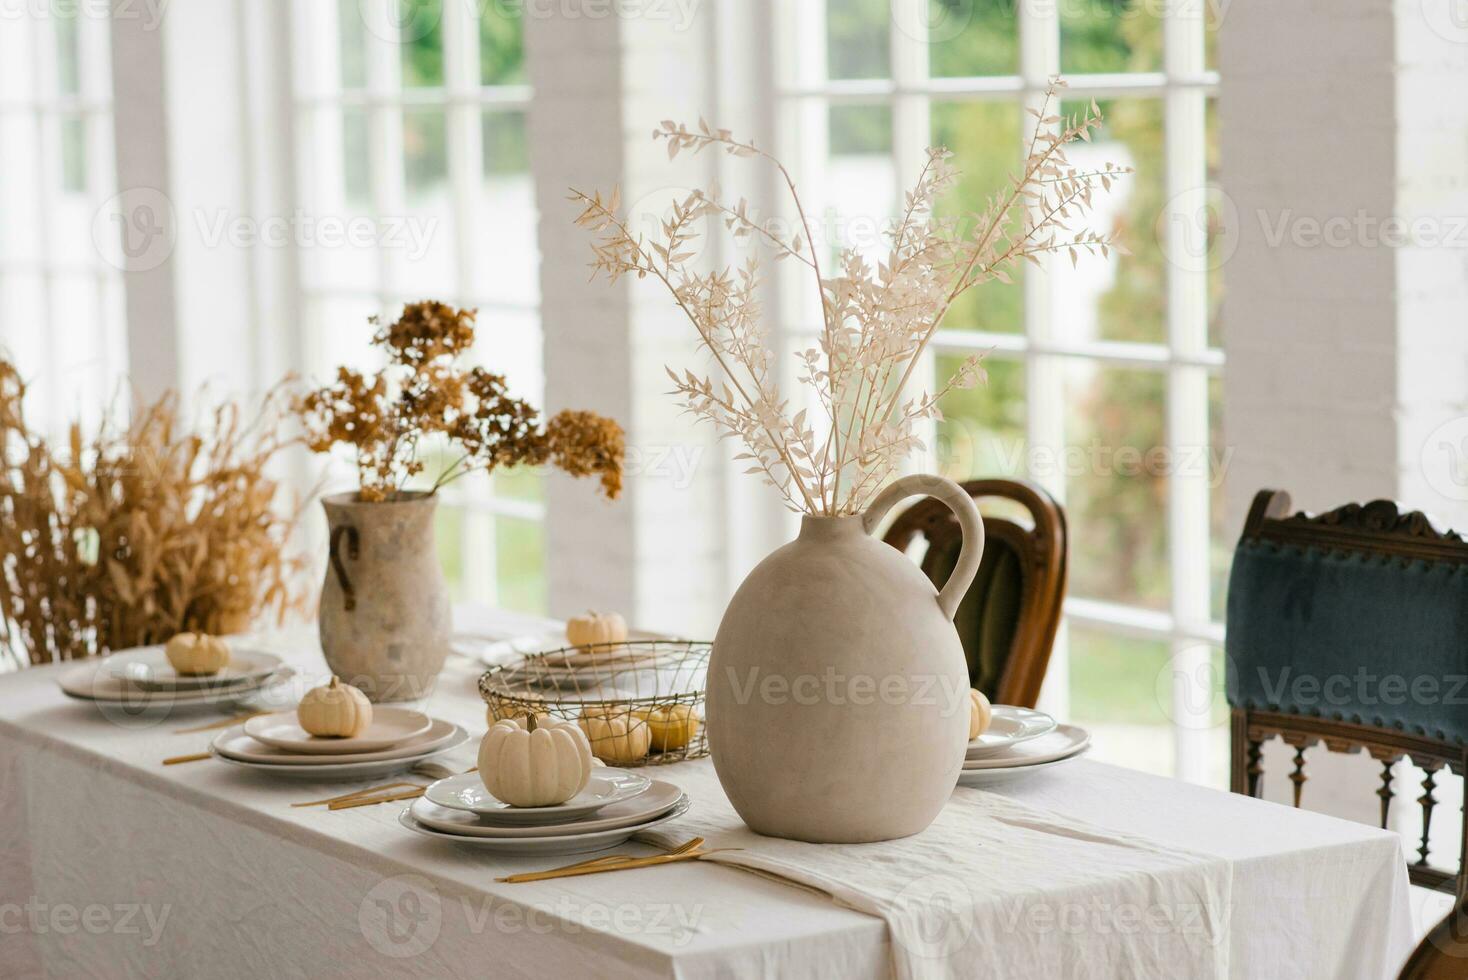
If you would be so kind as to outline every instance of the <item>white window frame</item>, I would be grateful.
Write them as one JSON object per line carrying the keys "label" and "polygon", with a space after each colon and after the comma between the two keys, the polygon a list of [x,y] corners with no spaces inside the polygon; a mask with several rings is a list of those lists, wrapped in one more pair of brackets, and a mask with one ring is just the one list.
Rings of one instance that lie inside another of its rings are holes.
{"label": "white window frame", "polygon": [[[91,377],[88,390],[98,383],[109,395],[125,373],[127,358],[121,311],[122,289],[120,269],[95,248],[81,256],[57,253],[52,232],[62,201],[62,123],[69,118],[81,119],[84,150],[84,187],[74,192],[96,210],[116,192],[113,152],[111,80],[109,70],[109,20],[84,4],[69,10],[38,10],[25,17],[4,17],[0,30],[6,33],[4,51],[19,46],[28,49],[29,71],[25,89],[0,92],[0,115],[31,117],[35,126],[34,175],[35,226],[20,231],[34,242],[34,257],[0,254],[0,296],[6,290],[10,276],[35,275],[40,283],[40,320],[5,325],[42,339],[42,362],[19,365],[27,379],[41,379],[43,402],[30,404],[31,413],[55,433],[62,431],[77,407],[67,393],[66,366],[78,356],[81,338],[62,326],[56,309],[55,294],[61,279],[88,279],[95,292],[96,322],[88,357]],[[57,21],[64,17],[74,20],[77,38],[77,92],[63,92],[58,64]],[[106,408],[105,397],[86,407],[98,415]],[[0,347],[7,337],[0,331]]]}
{"label": "white window frame", "polygon": [[[365,87],[359,91],[342,91],[339,57],[338,3],[291,4],[291,32],[295,40],[293,118],[300,147],[312,129],[308,115],[335,108],[358,107],[367,109],[372,214],[401,215],[407,214],[402,116],[405,109],[428,107],[444,109],[448,175],[453,211],[454,290],[440,300],[479,308],[484,315],[502,311],[538,316],[540,307],[489,300],[473,288],[478,263],[478,245],[471,226],[477,216],[483,168],[481,130],[484,109],[531,110],[532,94],[529,85],[481,86],[478,17],[487,8],[470,0],[442,0],[443,87],[439,88],[404,88],[401,76],[402,45],[389,33],[398,23],[386,13],[365,33]],[[496,519],[503,517],[545,524],[545,504],[494,495],[488,482],[477,476],[450,485],[440,492],[441,510],[461,512],[464,539],[474,544],[462,550],[462,590],[475,601],[496,605],[501,601],[497,571]],[[408,280],[400,250],[378,249],[377,288],[372,294],[321,287],[300,281],[298,300],[302,309],[323,298],[372,296],[382,313],[390,316],[405,302],[419,297]],[[310,336],[298,340],[297,364],[309,360]],[[297,160],[298,174],[323,164],[319,157]],[[372,0],[385,10],[396,0]],[[369,15],[373,3],[363,2],[358,8]],[[537,318],[537,342],[544,344]]]}
{"label": "white window frame", "polygon": [[[919,31],[900,31],[896,23],[922,24],[929,0],[893,0],[889,29],[890,79],[827,79],[825,2],[790,3],[774,0],[780,151],[806,186],[823,186],[828,107],[841,104],[886,105],[892,108],[894,161],[898,188],[914,185],[930,138],[931,100],[1011,101],[1037,106],[1050,78],[1060,73],[1060,19],[1057,4],[1043,0],[1016,0],[1020,68],[1015,75],[929,78],[928,48]],[[1053,330],[1047,303],[1049,285],[1042,276],[1024,276],[1024,331],[1020,334],[941,330],[929,354],[988,352],[989,357],[1022,363],[1026,373],[1026,435],[1031,452],[1064,450],[1064,367],[1071,360],[1161,372],[1167,377],[1166,446],[1177,460],[1179,448],[1209,444],[1209,381],[1224,371],[1224,352],[1208,345],[1208,271],[1201,262],[1169,265],[1166,342],[1067,341]],[[1223,625],[1212,619],[1210,605],[1210,489],[1206,472],[1171,475],[1168,505],[1170,605],[1166,612],[1070,596],[1041,703],[1062,714],[1068,709],[1068,624],[1128,637],[1165,642],[1171,651],[1173,732],[1176,776],[1195,782],[1207,782],[1216,729],[1209,724],[1209,697],[1200,697],[1193,681],[1210,678],[1212,648],[1223,646]],[[1206,184],[1206,106],[1219,89],[1218,73],[1205,68],[1205,4],[1167,4],[1163,22],[1163,70],[1130,74],[1067,74],[1067,98],[1153,97],[1162,101],[1166,194],[1178,216]],[[1168,218],[1164,251],[1178,255],[1187,225]],[[785,294],[781,306],[783,324],[805,322],[798,301]],[[1062,473],[1036,477],[1063,505],[1066,490]]]}

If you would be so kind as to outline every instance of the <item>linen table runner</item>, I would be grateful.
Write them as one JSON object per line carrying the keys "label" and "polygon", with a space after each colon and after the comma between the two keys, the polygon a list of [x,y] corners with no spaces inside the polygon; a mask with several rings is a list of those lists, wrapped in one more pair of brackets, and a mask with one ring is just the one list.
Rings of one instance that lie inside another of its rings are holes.
{"label": "linen table runner", "polygon": [[885,919],[890,931],[894,973],[901,978],[1000,976],[1050,978],[1097,976],[1220,978],[1228,976],[1231,867],[1225,859],[1196,854],[1108,830],[975,789],[958,788],[933,825],[918,835],[897,841],[851,845],[819,845],[759,836],[744,826],[726,798],[709,759],[670,767],[658,775],[685,788],[694,803],[688,813],[667,828],[640,837],[668,847],[697,834],[712,848],[741,848],[708,859],[779,877],[826,892],[839,904]]}

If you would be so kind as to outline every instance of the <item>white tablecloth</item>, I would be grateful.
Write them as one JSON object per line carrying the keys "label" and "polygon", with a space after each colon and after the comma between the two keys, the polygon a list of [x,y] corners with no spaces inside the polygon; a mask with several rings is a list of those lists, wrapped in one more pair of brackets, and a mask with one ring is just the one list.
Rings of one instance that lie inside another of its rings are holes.
{"label": "white tablecloth", "polygon": [[[1044,813],[1043,831],[1105,829],[1097,850],[1134,840],[1169,867],[1197,864],[1197,880],[1226,883],[1180,902],[1157,869],[1138,867],[1130,887],[1165,898],[1140,906],[1120,883],[1078,891],[1037,885],[1020,899],[981,907],[994,882],[964,881],[958,900],[975,903],[971,928],[931,935],[923,958],[894,956],[888,922],[816,891],[708,862],[522,885],[496,884],[495,877],[575,859],[501,857],[416,837],[397,826],[398,804],[334,812],[288,804],[346,790],[338,784],[278,783],[208,761],[162,768],[163,757],[201,750],[213,733],[174,734],[211,716],[194,714],[125,727],[60,694],[53,666],[0,677],[0,974],[7,976],[335,976],[556,975],[717,977],[766,976],[883,977],[903,962],[935,974],[961,964],[1004,964],[1004,975],[1188,978],[1175,963],[1104,959],[1129,930],[1200,928],[1218,950],[1208,975],[1281,978],[1391,978],[1412,944],[1406,878],[1396,836],[1367,827],[1082,760],[988,792],[960,790],[991,813],[1027,820]],[[470,663],[452,659],[429,709],[480,731],[484,718]],[[708,804],[669,830],[685,837],[725,808],[704,763],[657,770],[658,776],[685,783]],[[297,635],[280,644],[304,670],[320,671],[319,654]],[[1026,948],[1059,951],[1029,967],[996,953]],[[1069,855],[1057,848],[1058,870],[1093,857],[1082,847]],[[990,831],[974,816],[976,844]],[[1063,951],[1083,948],[1088,958],[1077,963]],[[1004,854],[994,854],[995,876],[1003,876]],[[454,762],[472,764],[467,747]]]}

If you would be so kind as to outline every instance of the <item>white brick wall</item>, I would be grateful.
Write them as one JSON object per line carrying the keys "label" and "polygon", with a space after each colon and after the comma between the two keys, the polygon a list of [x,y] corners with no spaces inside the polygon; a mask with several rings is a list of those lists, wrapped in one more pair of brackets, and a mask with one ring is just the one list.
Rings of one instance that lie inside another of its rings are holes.
{"label": "white brick wall", "polygon": [[[1468,35],[1444,37],[1431,15],[1437,0],[1398,6],[1360,0],[1228,5],[1220,36],[1222,182],[1238,214],[1238,247],[1225,268],[1226,438],[1237,449],[1228,483],[1231,523],[1237,529],[1255,491],[1265,485],[1290,489],[1301,506],[1320,509],[1352,499],[1391,496],[1468,527],[1468,508],[1436,491],[1422,473],[1421,451],[1428,432],[1468,410],[1468,228],[1454,244],[1390,246],[1379,240],[1386,219],[1448,218],[1442,232],[1468,220],[1468,100],[1452,96],[1468,82]],[[1309,221],[1353,221],[1346,242],[1334,246],[1294,236]]]}
{"label": "white brick wall", "polygon": [[[566,199],[567,187],[608,190],[620,184],[623,200],[660,210],[680,189],[707,183],[712,154],[669,164],[664,147],[649,138],[661,118],[696,119],[712,98],[709,49],[712,12],[701,11],[688,27],[660,18],[576,17],[577,4],[559,5],[525,21],[528,59],[537,101],[531,124],[532,164],[537,180],[548,410],[580,405],[613,415],[627,427],[631,463],[625,499],[610,507],[592,499],[591,488],[555,477],[549,488],[548,539],[551,614],[563,614],[591,606],[623,610],[639,626],[706,636],[716,627],[730,588],[725,576],[721,457],[710,432],[679,414],[661,365],[698,367],[704,360],[694,347],[695,334],[658,283],[627,281],[610,288],[601,278],[589,282],[590,237],[570,222],[576,211]],[[563,151],[567,144],[582,147],[574,156]]]}

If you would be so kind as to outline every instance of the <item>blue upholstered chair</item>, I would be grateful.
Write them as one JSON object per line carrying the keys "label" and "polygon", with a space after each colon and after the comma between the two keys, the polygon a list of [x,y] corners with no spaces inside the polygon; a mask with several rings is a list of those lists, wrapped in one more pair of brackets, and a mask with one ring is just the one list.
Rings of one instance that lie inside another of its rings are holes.
{"label": "blue upholstered chair", "polygon": [[[1428,839],[1437,775],[1445,769],[1461,775],[1468,769],[1468,544],[1457,533],[1440,531],[1421,513],[1402,513],[1392,501],[1352,504],[1318,516],[1290,513],[1290,497],[1281,491],[1263,491],[1256,497],[1235,554],[1227,607],[1227,696],[1232,709],[1232,788],[1237,792],[1259,795],[1262,742],[1277,735],[1295,749],[1292,779],[1297,807],[1305,783],[1304,750],[1322,742],[1330,751],[1366,751],[1381,764],[1380,811],[1384,828],[1394,794],[1392,764],[1408,757],[1426,773],[1422,786],[1423,835],[1418,860],[1408,867],[1414,882],[1436,888],[1456,875],[1428,865]],[[1461,893],[1463,880],[1461,854],[1457,877]]]}

